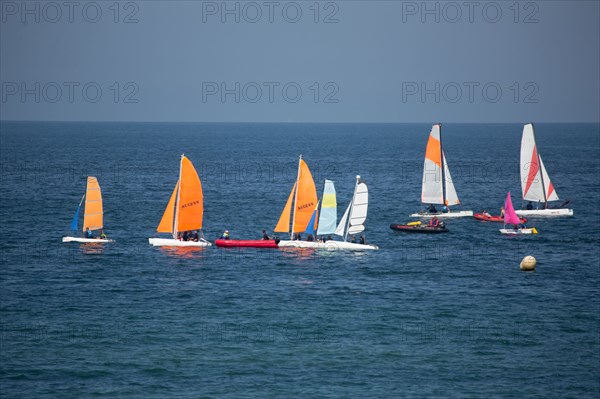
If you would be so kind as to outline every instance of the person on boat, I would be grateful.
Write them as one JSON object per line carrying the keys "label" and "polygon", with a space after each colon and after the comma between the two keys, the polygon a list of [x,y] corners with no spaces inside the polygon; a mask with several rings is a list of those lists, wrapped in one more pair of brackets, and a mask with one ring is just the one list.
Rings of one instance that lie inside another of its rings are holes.
{"label": "person on boat", "polygon": [[296,238],[294,239],[301,241],[302,239],[301,235],[300,233],[296,233]]}
{"label": "person on boat", "polygon": [[270,236],[267,234],[266,230],[263,229],[262,232],[262,240],[271,240]]}
{"label": "person on boat", "polygon": [[500,210],[500,217],[503,218],[505,214],[505,210],[504,207],[501,207]]}
{"label": "person on boat", "polygon": [[306,241],[310,242],[314,241],[314,238],[312,234],[308,234]]}
{"label": "person on boat", "polygon": [[102,229],[100,231],[100,239],[106,240],[107,238],[106,234],[104,233]]}
{"label": "person on boat", "polygon": [[91,238],[89,239],[93,238],[93,234],[91,230],[87,226],[85,233],[85,238]]}
{"label": "person on boat", "polygon": [[439,226],[439,222],[438,218],[434,216],[430,221],[429,224],[430,227],[437,227]]}
{"label": "person on boat", "polygon": [[360,238],[359,243],[363,245],[365,245],[366,241],[364,235],[361,235]]}
{"label": "person on boat", "polygon": [[226,229],[221,237],[221,239],[228,240],[230,239],[229,231],[227,230]]}
{"label": "person on boat", "polygon": [[188,241],[189,239],[188,231],[184,231],[182,237],[183,241]]}
{"label": "person on boat", "polygon": [[448,207],[445,205],[443,205],[442,209],[442,213],[448,213]]}
{"label": "person on boat", "polygon": [[533,206],[531,201],[530,200],[526,206],[526,209],[529,210],[533,210]]}
{"label": "person on boat", "polygon": [[428,208],[428,212],[431,213],[436,213],[438,212],[434,205],[432,204],[430,204]]}
{"label": "person on boat", "polygon": [[350,242],[352,243],[356,243],[356,238],[353,234],[351,237],[351,241]]}
{"label": "person on boat", "polygon": [[198,231],[194,231],[191,236],[192,240],[193,241],[198,242],[199,240],[199,238]]}
{"label": "person on boat", "polygon": [[482,215],[487,217],[491,217],[491,215],[484,209],[482,213]]}
{"label": "person on boat", "polygon": [[321,242],[325,243],[327,240],[328,239],[324,236],[321,236]]}

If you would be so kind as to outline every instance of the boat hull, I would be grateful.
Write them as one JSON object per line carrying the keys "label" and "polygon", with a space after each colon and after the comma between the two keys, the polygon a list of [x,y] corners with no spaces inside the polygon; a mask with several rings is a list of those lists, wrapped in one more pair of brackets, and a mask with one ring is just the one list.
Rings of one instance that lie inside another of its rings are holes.
{"label": "boat hull", "polygon": [[428,218],[436,217],[439,218],[451,218],[466,217],[473,216],[473,211],[456,211],[450,212],[445,213],[439,212],[438,213],[420,212],[411,214],[410,217],[427,219]]}
{"label": "boat hull", "polygon": [[573,216],[573,209],[561,208],[563,209],[548,209],[526,210],[515,210],[516,214],[520,216],[541,217],[548,217],[569,216]]}
{"label": "boat hull", "polygon": [[518,230],[512,229],[502,229],[498,230],[503,234],[508,235],[525,235],[534,234],[534,228],[524,228],[522,229],[516,229]]}
{"label": "boat hull", "polygon": [[[504,223],[504,218],[500,216],[487,216],[481,213],[477,213],[473,215],[475,219],[483,221],[498,222]],[[523,217],[519,218],[521,223],[526,223],[527,219]]]}
{"label": "boat hull", "polygon": [[352,243],[348,242],[331,240],[324,242],[307,241],[291,240],[282,240],[278,243],[280,248],[308,248],[329,250],[333,251],[338,250],[353,250],[357,251],[368,250],[376,250],[380,248],[376,245]]}
{"label": "boat hull", "polygon": [[229,248],[234,247],[241,247],[264,248],[278,248],[278,244],[273,240],[233,240],[217,239],[214,244],[218,247],[225,247]]}
{"label": "boat hull", "polygon": [[149,243],[154,246],[179,247],[205,247],[213,245],[210,242],[201,240],[199,241],[182,241],[174,239],[158,238],[149,238]]}
{"label": "boat hull", "polygon": [[114,242],[114,240],[110,239],[91,238],[71,237],[63,237],[62,240],[63,243],[69,242],[90,243],[105,243]]}
{"label": "boat hull", "polygon": [[409,225],[391,224],[390,227],[392,230],[410,233],[432,234],[436,234],[450,232],[447,228],[443,227],[439,227],[418,225]]}

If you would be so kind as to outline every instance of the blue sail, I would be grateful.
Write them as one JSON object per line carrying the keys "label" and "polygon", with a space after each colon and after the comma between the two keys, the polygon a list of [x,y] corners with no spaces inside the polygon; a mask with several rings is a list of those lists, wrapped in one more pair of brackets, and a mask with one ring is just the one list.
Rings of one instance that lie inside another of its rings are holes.
{"label": "blue sail", "polygon": [[315,228],[316,216],[318,207],[318,203],[317,206],[314,211],[309,222],[305,231],[305,234],[314,236],[315,232]]}
{"label": "blue sail", "polygon": [[319,218],[317,235],[318,234],[319,236],[332,234],[336,231],[337,211],[336,194],[333,181],[325,180],[321,208]]}
{"label": "blue sail", "polygon": [[78,220],[81,206],[85,197],[85,195],[84,195],[81,200],[71,224],[70,229],[74,231],[77,231],[78,229]]}

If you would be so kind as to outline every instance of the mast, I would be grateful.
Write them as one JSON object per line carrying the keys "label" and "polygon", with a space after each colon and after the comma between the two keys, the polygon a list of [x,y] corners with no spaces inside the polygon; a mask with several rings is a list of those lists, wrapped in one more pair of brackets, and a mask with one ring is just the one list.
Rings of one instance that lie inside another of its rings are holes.
{"label": "mast", "polygon": [[350,206],[350,209],[348,213],[348,217],[344,234],[344,241],[348,240],[347,239],[351,216],[352,216],[352,211],[354,203],[356,193],[359,180],[360,180],[360,175],[357,175],[356,178],[355,188],[354,191]]}
{"label": "mast", "polygon": [[177,229],[179,213],[179,209],[178,205],[180,200],[181,182],[182,168],[182,163],[184,155],[183,153],[181,156],[180,163],[180,167],[178,184],[178,188],[176,200],[175,205],[175,215],[174,219],[173,236],[174,239],[177,239],[177,235],[178,233]]}
{"label": "mast", "polygon": [[543,175],[544,175],[541,162],[541,158],[537,149],[537,144],[535,138],[534,126],[531,122],[533,135],[534,140],[536,153],[538,162],[538,168],[540,175],[541,179],[542,189],[544,197],[544,209],[546,208],[547,204],[547,196],[546,192],[544,179]]}
{"label": "mast", "polygon": [[294,228],[296,212],[297,203],[298,187],[300,175],[302,157],[301,153],[299,157],[298,168],[297,179],[296,181],[294,199],[293,206],[292,223],[290,233],[290,239],[293,240],[294,238]]}
{"label": "mast", "polygon": [[443,199],[443,206],[446,206],[446,186],[445,169],[444,156],[442,142],[442,134],[441,130],[442,124],[438,122],[439,130],[440,154],[441,166],[442,191]]}

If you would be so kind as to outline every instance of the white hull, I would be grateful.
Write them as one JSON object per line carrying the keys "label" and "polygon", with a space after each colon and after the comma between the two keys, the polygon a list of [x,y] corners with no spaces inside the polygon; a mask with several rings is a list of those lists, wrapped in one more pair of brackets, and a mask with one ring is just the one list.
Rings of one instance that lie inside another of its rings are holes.
{"label": "white hull", "polygon": [[380,248],[375,245],[353,243],[341,241],[336,241],[332,240],[324,242],[305,241],[291,240],[281,240],[278,245],[281,248],[309,248],[329,250],[354,250],[358,251],[363,250],[376,250]]}
{"label": "white hull", "polygon": [[213,245],[210,242],[202,240],[198,241],[182,241],[174,239],[158,238],[149,238],[149,243],[154,246],[182,247],[205,247]]}
{"label": "white hull", "polygon": [[573,216],[573,210],[564,208],[562,209],[547,209],[525,210],[515,210],[516,214],[520,216],[539,217],[546,217],[569,216]]}
{"label": "white hull", "polygon": [[533,234],[533,228],[525,228],[523,229],[516,229],[518,230],[512,229],[500,229],[501,234],[512,235],[531,234]]}
{"label": "white hull", "polygon": [[419,218],[428,218],[437,217],[438,219],[443,218],[448,218],[469,217],[473,217],[473,211],[453,211],[455,212],[449,211],[451,212],[444,213],[440,212],[436,213],[423,212],[415,213],[411,214],[410,217]]}
{"label": "white hull", "polygon": [[110,239],[90,238],[70,237],[63,237],[62,240],[63,243],[69,242],[90,243],[104,243],[113,242],[115,241]]}

